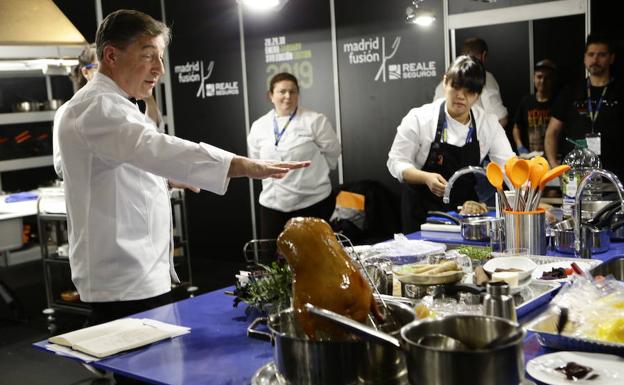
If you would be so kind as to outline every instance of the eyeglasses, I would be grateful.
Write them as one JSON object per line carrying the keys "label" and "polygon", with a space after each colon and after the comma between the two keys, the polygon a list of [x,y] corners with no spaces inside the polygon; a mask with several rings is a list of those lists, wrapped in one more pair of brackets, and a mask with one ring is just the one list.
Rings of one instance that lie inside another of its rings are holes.
{"label": "eyeglasses", "polygon": [[89,69],[97,69],[98,67],[98,63],[89,63],[85,65],[84,68]]}

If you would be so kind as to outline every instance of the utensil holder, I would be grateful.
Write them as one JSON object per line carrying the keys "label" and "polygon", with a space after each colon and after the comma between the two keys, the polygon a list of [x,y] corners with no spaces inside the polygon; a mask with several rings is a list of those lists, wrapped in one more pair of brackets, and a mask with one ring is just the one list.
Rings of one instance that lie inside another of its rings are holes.
{"label": "utensil holder", "polygon": [[506,211],[503,213],[505,220],[505,243],[507,249],[516,248],[527,248],[530,255],[545,255],[547,248],[547,241],[545,231],[545,212],[543,208],[538,210],[527,212],[520,212]]}

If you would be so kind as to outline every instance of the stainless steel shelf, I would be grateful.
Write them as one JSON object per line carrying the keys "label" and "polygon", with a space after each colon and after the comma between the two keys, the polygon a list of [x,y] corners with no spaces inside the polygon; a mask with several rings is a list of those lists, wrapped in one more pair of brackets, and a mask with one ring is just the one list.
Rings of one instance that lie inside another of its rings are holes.
{"label": "stainless steel shelf", "polygon": [[53,121],[54,117],[56,111],[34,111],[32,112],[22,112],[4,113],[0,114],[0,124],[6,125],[7,124],[17,124],[37,122],[49,122]]}
{"label": "stainless steel shelf", "polygon": [[53,158],[51,154],[47,156],[32,157],[26,158],[22,158],[0,161],[0,172],[28,169],[41,167],[52,166],[53,164]]}

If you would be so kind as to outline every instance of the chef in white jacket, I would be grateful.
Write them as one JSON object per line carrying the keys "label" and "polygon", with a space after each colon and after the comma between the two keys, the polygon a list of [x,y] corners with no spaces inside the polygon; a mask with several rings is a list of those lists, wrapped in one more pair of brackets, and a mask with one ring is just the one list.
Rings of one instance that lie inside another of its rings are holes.
{"label": "chef in white jacket", "polygon": [[91,324],[99,323],[149,309],[170,302],[171,283],[178,280],[172,262],[171,213],[167,182],[184,186],[193,186],[220,194],[225,194],[230,177],[248,176],[253,178],[282,177],[291,169],[309,166],[309,162],[276,162],[251,160],[203,143],[196,143],[159,133],[151,120],[137,108],[134,100],[148,97],[164,72],[163,53],[169,41],[169,29],[162,23],[139,11],[119,10],[108,15],[97,30],[96,41],[99,70],[91,81],[74,95],[68,103],[59,123],[59,142],[64,177],[69,229],[70,263],[73,281],[82,300],[92,306]]}
{"label": "chef in white jacket", "polygon": [[335,207],[335,198],[332,194],[332,188],[329,174],[331,169],[336,168],[341,151],[340,142],[327,117],[320,113],[299,106],[299,85],[296,77],[289,73],[278,73],[270,80],[268,95],[274,108],[253,123],[248,138],[249,155],[253,158],[268,159],[277,159],[289,161],[311,160],[311,167],[291,172],[282,179],[263,179],[263,188],[259,198],[260,208],[260,232],[263,239],[276,239],[287,221],[294,216],[315,217],[329,220]]}

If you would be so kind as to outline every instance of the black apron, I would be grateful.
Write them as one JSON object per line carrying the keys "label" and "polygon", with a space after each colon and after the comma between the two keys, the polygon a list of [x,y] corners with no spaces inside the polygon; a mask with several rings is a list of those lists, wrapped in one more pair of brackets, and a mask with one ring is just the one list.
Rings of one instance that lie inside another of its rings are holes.
{"label": "black apron", "polygon": [[[475,181],[474,175],[466,174],[459,178],[452,187],[449,204],[444,204],[441,197],[435,196],[426,185],[413,185],[405,183],[402,190],[402,207],[401,211],[402,221],[402,231],[406,234],[420,230],[420,225],[425,222],[428,211],[449,211],[456,210],[457,206],[461,205],[467,200],[478,200],[477,195],[474,189]],[[447,143],[442,139],[445,130],[446,122],[445,101],[440,106],[438,122],[434,141],[431,145],[430,150],[422,171],[441,174],[447,181],[458,170],[467,166],[478,166],[480,162],[480,147],[477,137],[476,122],[471,110],[470,115],[472,127],[468,142],[462,147],[455,146]]]}

